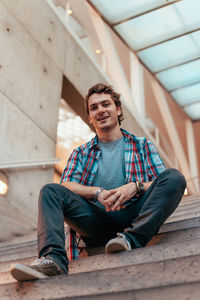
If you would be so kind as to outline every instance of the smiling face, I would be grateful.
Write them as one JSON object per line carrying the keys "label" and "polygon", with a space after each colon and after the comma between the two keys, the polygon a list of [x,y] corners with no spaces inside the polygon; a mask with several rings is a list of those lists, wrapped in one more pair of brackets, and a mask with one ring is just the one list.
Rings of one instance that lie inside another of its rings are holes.
{"label": "smiling face", "polygon": [[101,94],[94,93],[89,97],[88,101],[89,115],[89,119],[95,128],[97,132],[100,131],[106,131],[112,129],[116,127],[118,128],[119,126],[118,117],[121,113],[121,109],[120,107],[116,107],[115,103],[110,94],[99,93]]}

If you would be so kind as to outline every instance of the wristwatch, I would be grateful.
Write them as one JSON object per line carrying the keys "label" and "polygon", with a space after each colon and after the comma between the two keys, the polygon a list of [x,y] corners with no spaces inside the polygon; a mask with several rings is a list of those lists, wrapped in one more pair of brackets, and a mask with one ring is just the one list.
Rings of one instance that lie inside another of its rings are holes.
{"label": "wristwatch", "polygon": [[98,195],[105,189],[101,187],[99,188],[98,189],[95,193],[94,199],[97,200],[98,200]]}
{"label": "wristwatch", "polygon": [[145,187],[142,181],[136,181],[137,194],[138,196],[142,195],[145,191]]}

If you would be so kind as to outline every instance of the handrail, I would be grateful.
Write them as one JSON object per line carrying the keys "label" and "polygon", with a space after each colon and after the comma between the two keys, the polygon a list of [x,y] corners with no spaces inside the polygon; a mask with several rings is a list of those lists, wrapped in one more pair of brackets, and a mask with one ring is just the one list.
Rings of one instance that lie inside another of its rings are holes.
{"label": "handrail", "polygon": [[0,170],[16,169],[21,168],[27,168],[40,167],[44,168],[51,167],[51,166],[56,164],[60,162],[60,159],[54,158],[55,159],[51,159],[33,160],[18,161],[4,162],[0,162]]}

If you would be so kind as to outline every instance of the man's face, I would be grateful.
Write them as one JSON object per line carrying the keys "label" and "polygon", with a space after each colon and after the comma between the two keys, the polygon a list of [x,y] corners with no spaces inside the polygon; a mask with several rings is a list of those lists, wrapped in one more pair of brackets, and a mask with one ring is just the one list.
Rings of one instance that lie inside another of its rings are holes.
{"label": "man's face", "polygon": [[114,102],[114,101],[109,94],[103,94],[105,93],[97,94],[95,93],[90,96],[88,101],[89,113],[89,119],[97,131],[100,130],[108,130],[120,125],[119,124],[118,121],[118,117],[121,113],[121,108],[116,106]]}

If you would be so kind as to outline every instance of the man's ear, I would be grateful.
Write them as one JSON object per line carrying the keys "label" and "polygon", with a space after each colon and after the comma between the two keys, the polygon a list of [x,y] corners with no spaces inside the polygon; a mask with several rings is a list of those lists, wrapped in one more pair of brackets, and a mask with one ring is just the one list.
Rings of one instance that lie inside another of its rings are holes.
{"label": "man's ear", "polygon": [[120,106],[117,106],[117,113],[119,117],[122,113],[122,110]]}

